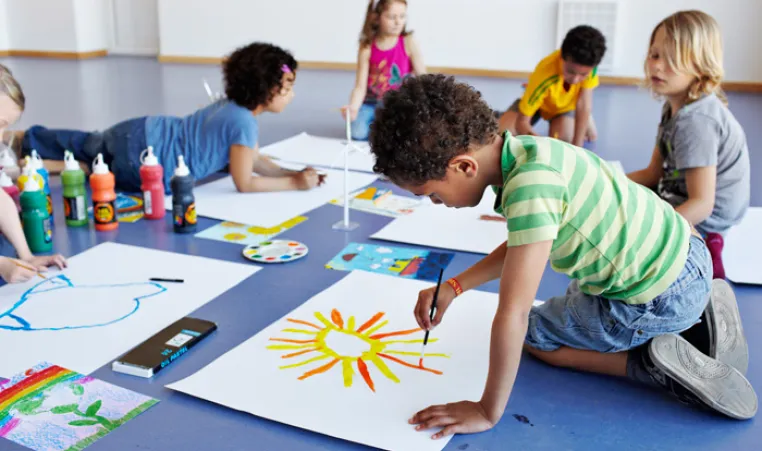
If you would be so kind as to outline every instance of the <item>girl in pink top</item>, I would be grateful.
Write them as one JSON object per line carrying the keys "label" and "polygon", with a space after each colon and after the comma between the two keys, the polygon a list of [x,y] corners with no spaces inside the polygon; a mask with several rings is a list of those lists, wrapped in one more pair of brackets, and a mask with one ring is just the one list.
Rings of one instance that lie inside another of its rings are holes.
{"label": "girl in pink top", "polygon": [[345,117],[348,112],[352,121],[352,138],[358,140],[367,140],[370,126],[375,116],[375,109],[387,91],[399,88],[404,78],[410,74],[420,75],[427,72],[418,46],[410,31],[406,30],[407,0],[370,0],[363,29],[361,34],[355,87],[351,93],[349,105],[342,108],[342,113]]}

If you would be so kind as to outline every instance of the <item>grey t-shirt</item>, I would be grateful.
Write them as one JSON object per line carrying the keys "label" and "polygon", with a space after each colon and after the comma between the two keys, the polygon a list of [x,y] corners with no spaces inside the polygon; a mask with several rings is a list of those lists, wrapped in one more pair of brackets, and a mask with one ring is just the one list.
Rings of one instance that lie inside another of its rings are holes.
{"label": "grey t-shirt", "polygon": [[711,216],[695,227],[703,234],[712,232],[721,234],[740,221],[748,208],[750,200],[750,169],[749,152],[744,131],[730,111],[715,94],[711,94],[684,106],[672,118],[669,104],[665,104],[657,137],[657,144],[664,162],[663,166],[664,174],[658,185],[658,194],[675,207],[685,202],[688,198],[685,176],[686,169],[715,166],[717,171],[715,204]]}

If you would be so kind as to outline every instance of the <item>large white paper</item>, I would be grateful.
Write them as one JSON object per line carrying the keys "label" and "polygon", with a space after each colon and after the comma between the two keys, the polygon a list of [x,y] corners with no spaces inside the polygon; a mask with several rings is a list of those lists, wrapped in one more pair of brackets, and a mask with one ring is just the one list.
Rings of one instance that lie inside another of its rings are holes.
{"label": "large white paper", "polygon": [[481,217],[485,215],[495,217],[494,206],[496,197],[491,188],[488,187],[478,207],[456,209],[430,203],[417,208],[413,213],[396,219],[371,237],[375,239],[446,249],[484,254],[488,254],[507,239],[508,229],[505,221],[485,220]]}
{"label": "large white paper", "polygon": [[[319,207],[338,197],[344,197],[344,171],[325,169],[321,171],[327,174],[326,182],[321,186],[308,191],[263,192],[257,193],[238,193],[231,176],[203,185],[194,189],[196,215],[222,220],[267,227],[274,226]],[[350,171],[349,176],[349,193],[374,182],[378,176]],[[172,210],[172,196],[167,196],[165,200],[166,210]]]}
{"label": "large white paper", "polygon": [[[346,277],[195,374],[168,387],[230,408],[324,434],[388,450],[441,450],[449,440],[431,440],[434,430],[417,432],[406,421],[416,412],[433,404],[480,399],[488,370],[490,330],[497,303],[497,295],[475,291],[465,292],[462,299],[451,305],[441,325],[431,332],[423,365],[439,374],[417,368],[424,335],[418,328],[412,313],[419,291],[432,285],[420,281],[396,278],[356,270]],[[368,379],[372,381],[373,390],[361,373],[363,367],[367,367]],[[311,350],[317,345],[311,340],[317,340],[327,351]],[[333,365],[324,371],[305,377],[325,365]],[[281,369],[311,359],[315,359],[304,365]],[[384,335],[397,331],[411,331],[395,335]],[[359,330],[365,339],[356,338]],[[365,324],[375,316],[375,323]]]}
{"label": "large white paper", "polygon": [[762,236],[760,232],[762,228],[762,208],[751,207],[740,224],[731,228],[727,234],[722,257],[727,277],[732,281],[738,283],[762,285],[762,273],[759,263],[762,252]]}
{"label": "large white paper", "polygon": [[[249,264],[239,264],[113,243],[103,243],[69,259],[69,267],[61,272],[50,272],[46,281],[38,278],[23,284],[6,285],[0,289],[0,375],[10,376],[33,366],[40,361],[49,361],[83,374],[89,374],[147,339],[158,331],[203,305],[256,272],[259,268]],[[153,277],[184,279],[184,283],[158,283],[148,281]]]}
{"label": "large white paper", "polygon": [[[346,147],[346,140],[312,136],[306,133],[302,133],[293,137],[275,143],[262,148],[261,153],[285,162],[299,163],[310,166],[325,167],[336,169],[342,169],[344,164],[344,151]],[[375,158],[371,153],[366,143],[352,142],[357,149],[349,152],[348,166],[350,170],[356,171],[373,172],[373,166],[375,162]]]}

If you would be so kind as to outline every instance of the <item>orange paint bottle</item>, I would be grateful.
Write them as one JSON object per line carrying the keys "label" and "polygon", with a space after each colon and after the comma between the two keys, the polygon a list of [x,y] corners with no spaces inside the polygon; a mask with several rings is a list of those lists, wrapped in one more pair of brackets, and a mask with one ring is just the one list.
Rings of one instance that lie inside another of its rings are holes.
{"label": "orange paint bottle", "polygon": [[108,166],[103,160],[102,154],[98,154],[93,164],[93,169],[90,179],[90,183],[92,192],[93,208],[93,214],[96,231],[110,231],[118,228],[118,222],[115,202],[116,198],[115,188],[115,177],[109,170]]}

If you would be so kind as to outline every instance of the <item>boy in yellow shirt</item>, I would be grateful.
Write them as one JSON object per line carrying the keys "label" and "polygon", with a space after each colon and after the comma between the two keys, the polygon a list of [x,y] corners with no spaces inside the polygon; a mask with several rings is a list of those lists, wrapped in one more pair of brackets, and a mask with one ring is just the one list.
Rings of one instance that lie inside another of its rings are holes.
{"label": "boy in yellow shirt", "polygon": [[531,74],[523,97],[515,101],[501,117],[499,123],[500,132],[507,130],[516,135],[537,135],[532,127],[542,118],[550,122],[549,135],[581,147],[586,140],[594,141],[598,138],[592,116],[592,91],[599,83],[597,68],[604,56],[606,50],[605,37],[596,29],[585,24],[574,28],[567,33],[560,49],[555,51],[543,59]]}

